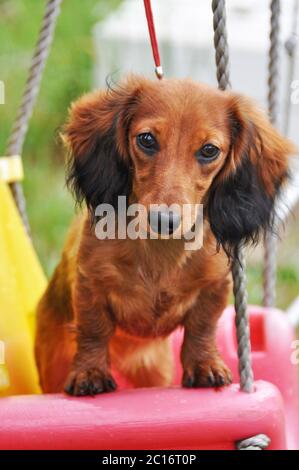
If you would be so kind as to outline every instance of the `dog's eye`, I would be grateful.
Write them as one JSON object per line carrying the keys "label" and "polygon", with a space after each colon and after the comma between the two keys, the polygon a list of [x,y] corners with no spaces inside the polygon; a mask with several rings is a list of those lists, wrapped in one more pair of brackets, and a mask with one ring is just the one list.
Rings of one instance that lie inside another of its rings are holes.
{"label": "dog's eye", "polygon": [[159,148],[158,144],[154,136],[150,133],[142,133],[137,136],[137,145],[146,153],[150,155],[151,155],[156,152]]}
{"label": "dog's eye", "polygon": [[201,149],[196,152],[196,156],[197,160],[201,163],[207,163],[217,158],[220,152],[219,148],[212,144],[205,144]]}

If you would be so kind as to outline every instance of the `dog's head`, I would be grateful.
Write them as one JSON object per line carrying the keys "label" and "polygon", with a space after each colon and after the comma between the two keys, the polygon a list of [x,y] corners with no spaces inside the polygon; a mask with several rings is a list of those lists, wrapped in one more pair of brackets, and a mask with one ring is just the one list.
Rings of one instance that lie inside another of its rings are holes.
{"label": "dog's head", "polygon": [[[72,106],[69,121],[65,129],[65,138],[71,153],[68,181],[73,188],[79,202],[85,200],[90,211],[94,212],[96,206],[102,203],[109,203],[116,207],[118,196],[126,196],[148,208],[154,204],[178,205],[203,203],[206,216],[217,241],[229,252],[240,242],[255,241],[261,230],[271,226],[274,201],[287,174],[287,157],[293,150],[292,144],[277,133],[261,111],[248,99],[231,92],[224,92],[187,80],[174,80],[152,81],[137,77],[132,77],[113,90],[95,92],[83,97]],[[172,222],[181,224],[180,218]]]}

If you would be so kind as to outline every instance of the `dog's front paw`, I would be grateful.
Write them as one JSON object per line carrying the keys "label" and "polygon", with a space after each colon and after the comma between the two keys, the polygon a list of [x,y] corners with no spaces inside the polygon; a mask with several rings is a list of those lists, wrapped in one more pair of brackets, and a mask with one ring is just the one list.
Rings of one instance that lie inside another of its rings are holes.
{"label": "dog's front paw", "polygon": [[202,362],[196,362],[196,361],[191,364],[184,367],[184,370],[182,383],[184,387],[192,388],[193,387],[220,387],[232,383],[232,376],[230,371],[220,356],[217,355],[207,360]]}
{"label": "dog's front paw", "polygon": [[89,369],[76,371],[76,370],[71,371],[67,379],[66,384],[64,389],[66,393],[71,395],[78,396],[94,395],[106,392],[110,392],[116,390],[117,386],[113,378],[110,374],[104,373],[98,368],[94,367]]}

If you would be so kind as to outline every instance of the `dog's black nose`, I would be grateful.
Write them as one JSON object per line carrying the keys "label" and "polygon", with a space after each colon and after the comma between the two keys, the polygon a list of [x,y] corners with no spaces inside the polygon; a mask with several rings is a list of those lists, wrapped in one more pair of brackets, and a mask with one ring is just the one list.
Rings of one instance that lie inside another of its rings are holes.
{"label": "dog's black nose", "polygon": [[165,211],[151,210],[148,215],[148,221],[151,228],[154,232],[159,234],[166,235],[171,234],[177,230],[181,223],[181,218],[179,214],[175,212],[171,211]]}

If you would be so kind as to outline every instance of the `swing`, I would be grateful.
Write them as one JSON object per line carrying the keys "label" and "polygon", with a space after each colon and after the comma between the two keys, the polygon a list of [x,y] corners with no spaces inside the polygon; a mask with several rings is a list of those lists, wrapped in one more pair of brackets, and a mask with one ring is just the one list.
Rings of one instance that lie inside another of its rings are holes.
{"label": "swing", "polygon": [[[31,244],[21,183],[22,173],[20,155],[53,34],[61,0],[49,0],[47,6],[40,35],[19,113],[8,144],[7,155],[0,160],[0,209],[1,221],[0,232],[1,286],[0,339],[5,347],[0,348],[0,449],[221,449],[299,449],[298,397],[299,391],[295,368],[290,361],[291,345],[295,336],[285,314],[273,308],[273,237],[266,236],[265,307],[255,306],[247,307],[247,303],[244,255],[241,246],[235,256],[232,267],[234,285],[235,307],[228,307],[220,320],[217,339],[220,352],[235,376],[240,375],[240,382],[221,389],[183,389],[179,387],[181,372],[179,353],[182,338],[181,331],[176,331],[171,337],[176,370],[173,387],[166,389],[130,389],[122,378],[118,377],[119,391],[101,396],[76,398],[63,395],[40,395],[33,356],[34,312],[35,306],[45,287],[46,281]],[[219,89],[229,88],[229,69],[224,0],[212,0],[214,18],[214,38]],[[271,44],[269,108],[272,120],[275,124],[277,66],[274,59],[277,53],[278,37],[279,0],[271,0]],[[150,0],[144,0],[157,76],[161,80],[163,76],[155,33]]]}

